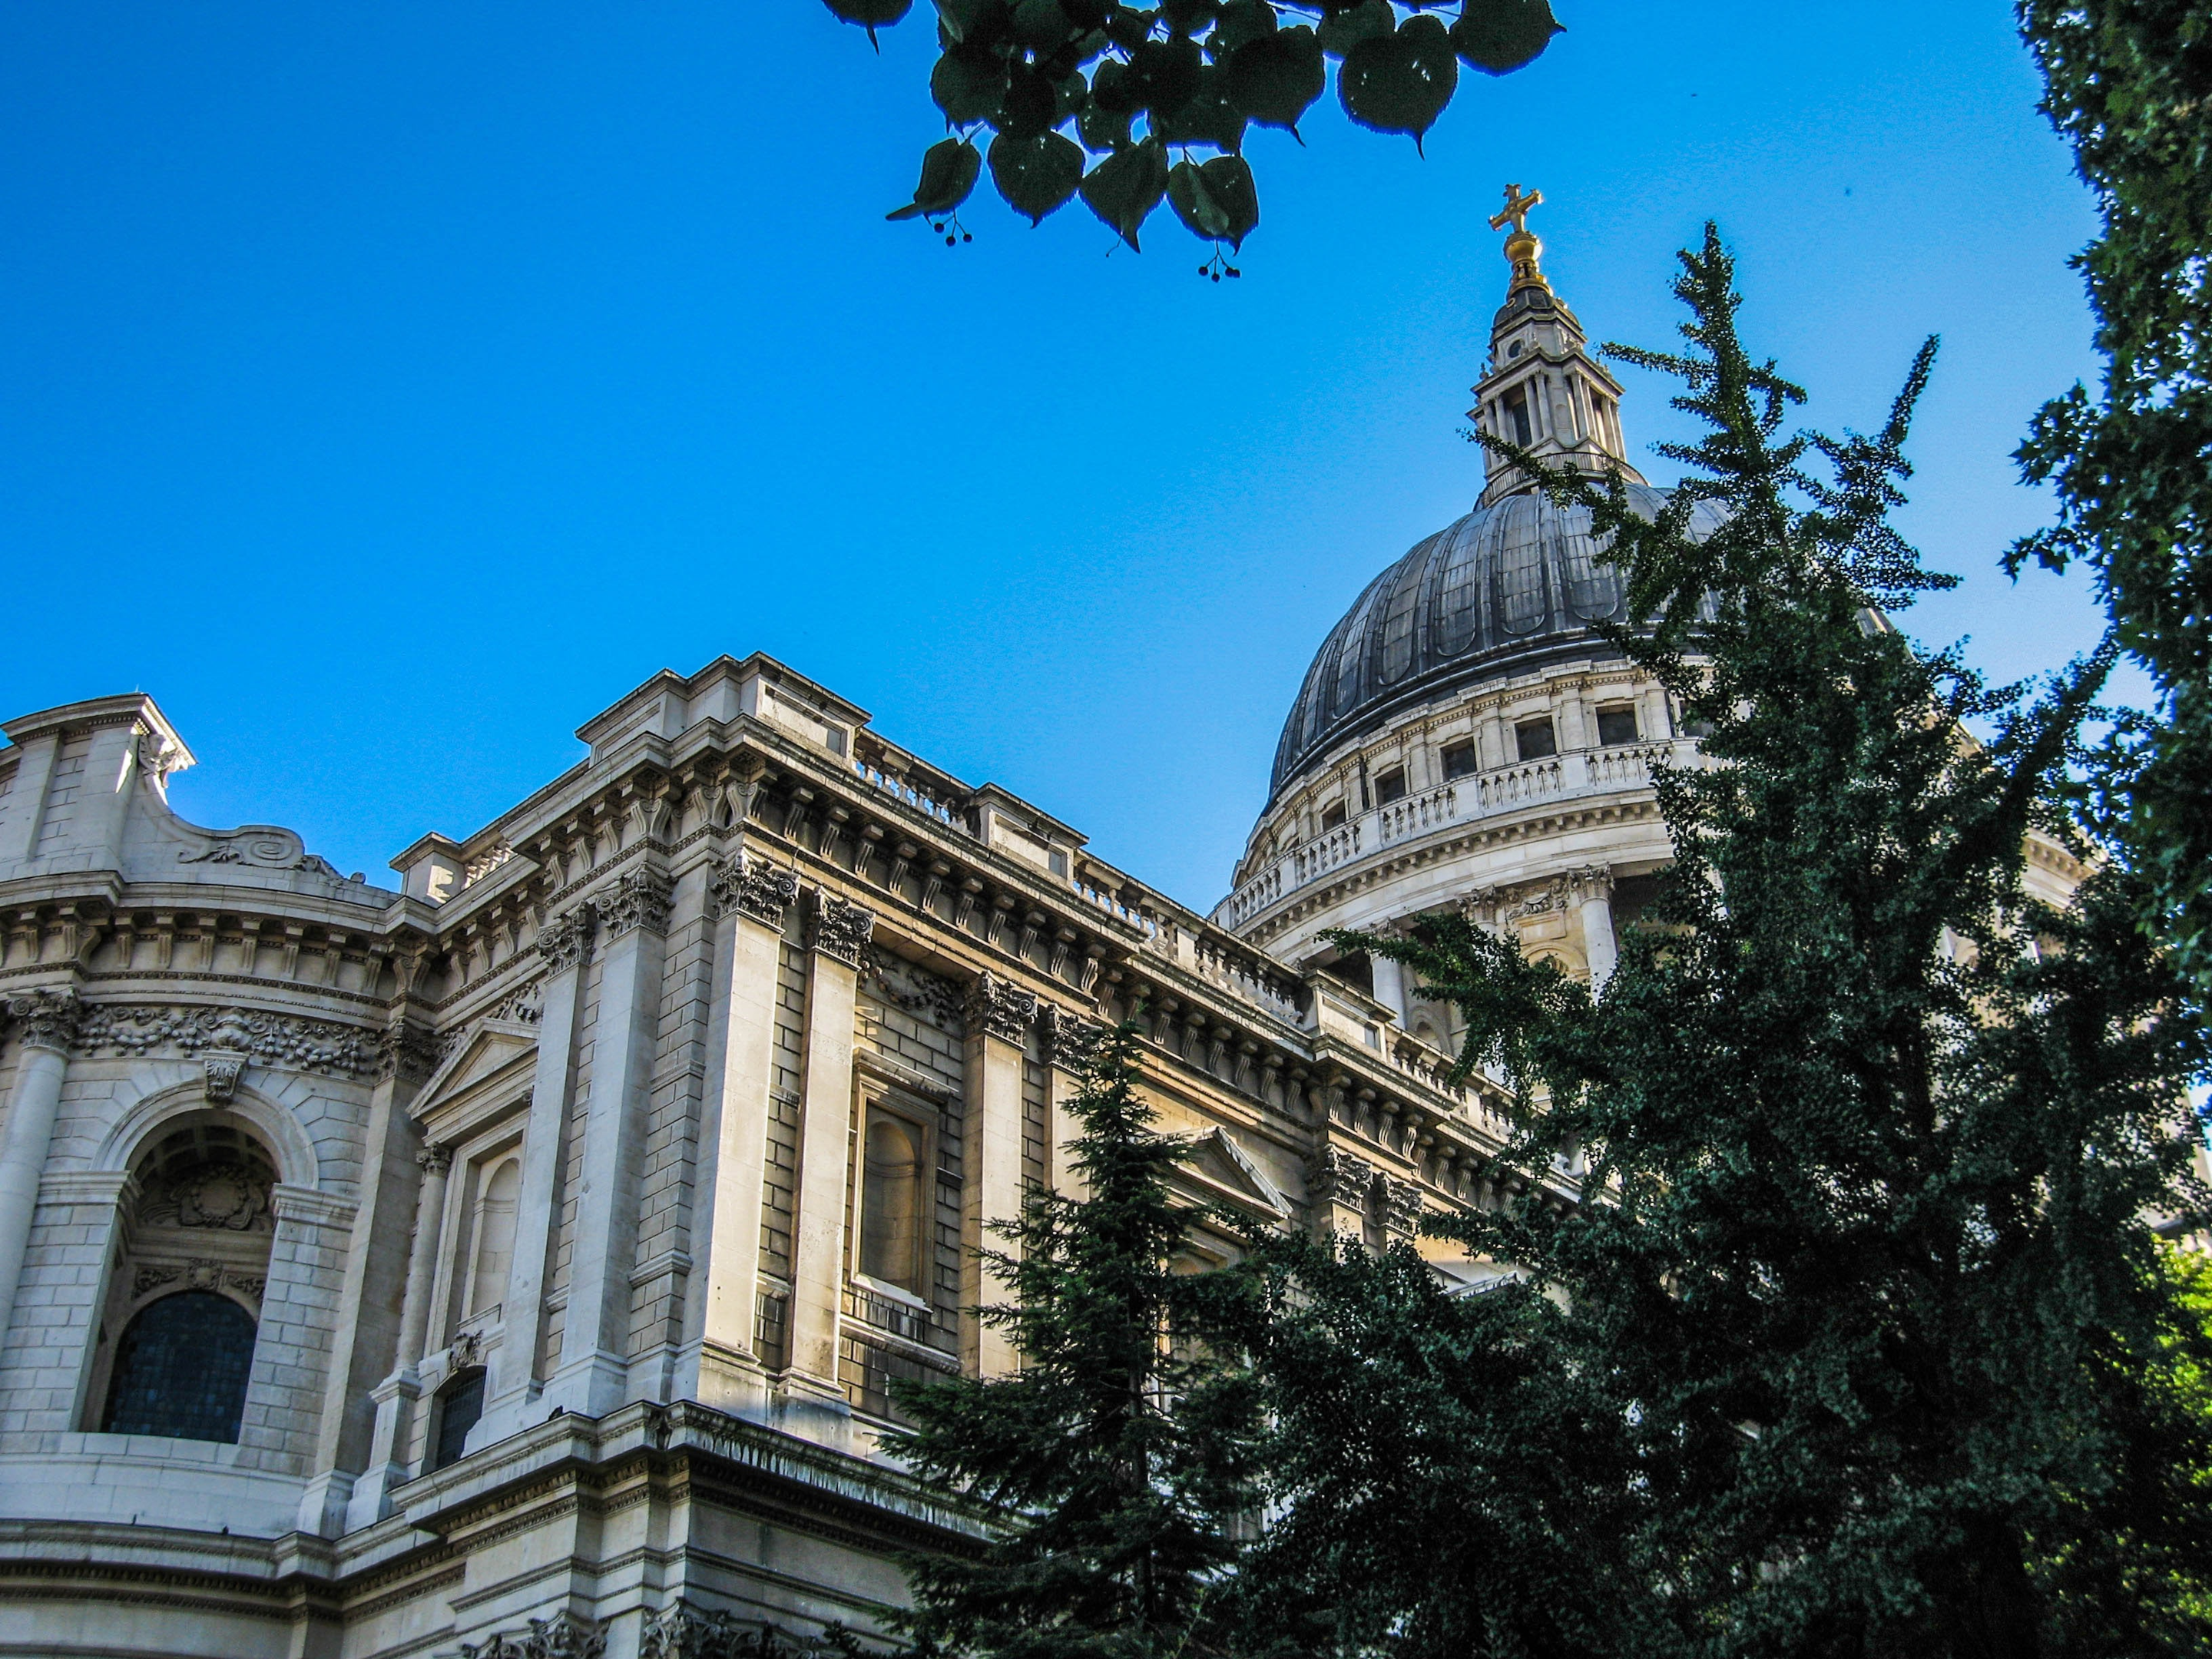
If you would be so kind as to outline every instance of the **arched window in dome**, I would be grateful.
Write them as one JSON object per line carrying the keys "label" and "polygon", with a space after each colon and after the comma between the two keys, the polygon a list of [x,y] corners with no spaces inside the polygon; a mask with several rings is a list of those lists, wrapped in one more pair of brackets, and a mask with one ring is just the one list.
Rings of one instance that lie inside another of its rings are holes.
{"label": "arched window in dome", "polygon": [[1600,564],[1598,545],[1590,532],[1590,514],[1588,508],[1578,504],[1561,510],[1562,549],[1561,563],[1567,606],[1577,618],[1587,622],[1609,617],[1619,606],[1619,585],[1610,566]]}
{"label": "arched window in dome", "polygon": [[186,1290],[161,1297],[143,1308],[132,1319],[118,1343],[100,1427],[103,1431],[234,1443],[237,1442],[256,1340],[256,1320],[240,1304],[212,1290]]}
{"label": "arched window in dome", "polygon": [[267,1150],[228,1115],[210,1112],[166,1124],[137,1159],[115,1221],[115,1245],[80,1420],[87,1430],[235,1443],[270,1272],[276,1172]]}
{"label": "arched window in dome", "polygon": [[1337,661],[1334,690],[1331,699],[1330,715],[1337,718],[1356,708],[1366,696],[1361,673],[1370,620],[1386,583],[1380,576],[1368,587],[1346,624]]}

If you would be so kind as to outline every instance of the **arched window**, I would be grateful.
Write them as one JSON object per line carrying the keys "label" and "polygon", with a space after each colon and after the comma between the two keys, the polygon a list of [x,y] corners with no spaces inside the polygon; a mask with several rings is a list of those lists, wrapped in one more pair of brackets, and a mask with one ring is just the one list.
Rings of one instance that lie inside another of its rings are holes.
{"label": "arched window", "polygon": [[125,1328],[114,1362],[102,1426],[105,1432],[147,1435],[236,1443],[256,1339],[256,1321],[240,1304],[215,1291],[191,1290],[162,1297],[144,1307]]}
{"label": "arched window", "polygon": [[471,1288],[465,1311],[470,1316],[481,1312],[503,1301],[514,1248],[520,1176],[519,1160],[510,1157],[495,1169],[483,1184],[476,1208]]}
{"label": "arched window", "polygon": [[437,1418],[428,1469],[434,1471],[455,1462],[464,1455],[468,1434],[482,1417],[486,1374],[481,1368],[466,1371],[445,1384],[437,1396]]}

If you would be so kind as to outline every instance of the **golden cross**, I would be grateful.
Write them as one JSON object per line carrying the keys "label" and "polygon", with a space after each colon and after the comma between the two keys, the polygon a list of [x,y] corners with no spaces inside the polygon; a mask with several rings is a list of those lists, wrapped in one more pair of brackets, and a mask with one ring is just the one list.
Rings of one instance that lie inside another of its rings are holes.
{"label": "golden cross", "polygon": [[1540,191],[1532,191],[1524,197],[1521,193],[1521,185],[1513,182],[1504,188],[1505,204],[1504,210],[1491,218],[1488,224],[1494,230],[1503,229],[1510,221],[1516,234],[1527,234],[1526,217],[1528,211],[1544,202]]}

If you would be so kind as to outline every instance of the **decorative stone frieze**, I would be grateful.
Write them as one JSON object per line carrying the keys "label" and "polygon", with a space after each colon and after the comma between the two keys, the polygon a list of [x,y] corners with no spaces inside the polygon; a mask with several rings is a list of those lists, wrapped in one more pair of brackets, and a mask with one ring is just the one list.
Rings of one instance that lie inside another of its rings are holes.
{"label": "decorative stone frieze", "polygon": [[605,1627],[562,1610],[548,1619],[530,1620],[526,1632],[497,1633],[483,1643],[459,1646],[463,1659],[601,1659],[607,1645]]}
{"label": "decorative stone frieze", "polygon": [[208,1054],[203,1057],[204,1097],[210,1105],[222,1106],[229,1104],[234,1098],[246,1062],[245,1055],[233,1053]]}
{"label": "decorative stone frieze", "polygon": [[273,1226],[272,1185],[266,1168],[233,1160],[196,1164],[160,1186],[139,1205],[138,1218],[142,1224],[234,1232],[267,1231]]}
{"label": "decorative stone frieze", "polygon": [[875,912],[823,889],[813,891],[813,909],[810,921],[809,947],[857,969],[865,947],[868,945],[877,918]]}
{"label": "decorative stone frieze", "polygon": [[23,1044],[67,1052],[82,1028],[86,1009],[72,990],[40,989],[7,999],[0,1006],[16,1041]]}
{"label": "decorative stone frieze", "polygon": [[141,1261],[131,1278],[131,1295],[140,1298],[170,1284],[200,1291],[232,1290],[258,1304],[266,1291],[266,1275],[242,1272],[229,1264],[214,1261],[197,1260],[189,1262]]}
{"label": "decorative stone frieze", "polygon": [[966,1012],[969,1033],[988,1036],[1018,1045],[1024,1043],[1037,1018],[1038,1000],[1035,994],[987,972],[981,975],[969,990]]}
{"label": "decorative stone frieze", "polygon": [[666,934],[673,881],[666,873],[647,867],[623,873],[611,889],[595,901],[600,919],[610,939],[641,928],[658,935]]}
{"label": "decorative stone frieze", "polygon": [[207,1006],[100,1004],[85,1005],[75,1031],[75,1047],[87,1054],[141,1056],[167,1049],[189,1056],[209,1053],[240,1055],[246,1060],[351,1075],[371,1073],[378,1060],[377,1033],[332,1022],[297,1016]]}
{"label": "decorative stone frieze", "polygon": [[592,934],[599,926],[599,908],[587,901],[562,912],[538,930],[537,951],[549,974],[563,973],[583,963],[585,951],[591,950]]}

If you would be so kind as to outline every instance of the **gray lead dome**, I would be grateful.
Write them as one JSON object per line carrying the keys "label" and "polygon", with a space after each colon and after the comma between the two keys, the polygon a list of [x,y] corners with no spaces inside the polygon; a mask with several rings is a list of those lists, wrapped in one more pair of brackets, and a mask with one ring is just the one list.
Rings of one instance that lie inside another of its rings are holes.
{"label": "gray lead dome", "polygon": [[[1516,673],[1567,652],[1618,655],[1589,625],[1626,619],[1622,585],[1591,536],[1587,509],[1557,506],[1540,495],[1525,492],[1481,507],[1423,541],[1370,584],[1328,637],[1309,670],[1279,739],[1271,783],[1271,798],[1338,744],[1373,732],[1404,707]],[[1664,493],[1644,483],[1628,483],[1631,503],[1645,518],[1656,515]],[[1692,532],[1702,536],[1719,524],[1719,509],[1701,502],[1692,517]]]}

